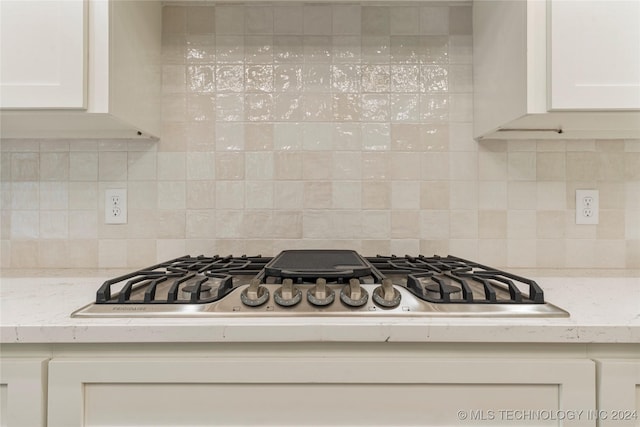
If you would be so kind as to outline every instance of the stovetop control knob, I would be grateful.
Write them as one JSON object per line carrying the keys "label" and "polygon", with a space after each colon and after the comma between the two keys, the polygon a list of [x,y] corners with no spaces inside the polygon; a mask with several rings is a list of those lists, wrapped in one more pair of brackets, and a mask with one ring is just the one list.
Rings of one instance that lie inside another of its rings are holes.
{"label": "stovetop control knob", "polygon": [[389,279],[383,279],[381,286],[378,286],[373,292],[373,299],[375,303],[383,307],[387,308],[391,308],[395,307],[400,304],[401,299],[401,295],[399,291],[393,287],[392,281]]}
{"label": "stovetop control knob", "polygon": [[326,280],[322,278],[318,278],[315,285],[307,291],[307,298],[310,303],[316,306],[326,306],[331,304],[335,299],[335,293],[333,289],[329,288],[326,284]]}
{"label": "stovetop control knob", "polygon": [[255,307],[259,306],[265,303],[269,298],[269,293],[268,289],[260,284],[261,283],[259,279],[252,279],[248,287],[243,290],[240,295],[242,303],[248,306]]}
{"label": "stovetop control knob", "polygon": [[292,279],[284,279],[282,282],[282,286],[277,289],[274,293],[274,299],[277,304],[281,306],[288,307],[293,306],[297,304],[301,301],[302,297],[302,292],[297,287],[293,285]]}
{"label": "stovetop control knob", "polygon": [[368,293],[365,289],[361,287],[359,279],[352,278],[349,282],[349,284],[345,285],[341,291],[340,296],[341,301],[345,304],[354,307],[358,307],[362,306],[367,303],[368,297]]}

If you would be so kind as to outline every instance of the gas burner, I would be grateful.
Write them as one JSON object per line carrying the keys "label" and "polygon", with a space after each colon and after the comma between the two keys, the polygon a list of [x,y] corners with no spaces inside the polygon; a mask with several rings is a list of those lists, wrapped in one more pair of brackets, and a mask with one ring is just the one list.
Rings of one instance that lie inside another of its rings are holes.
{"label": "gas burner", "polygon": [[544,293],[535,281],[453,256],[386,256],[364,257],[351,250],[287,250],[274,257],[250,256],[184,256],[106,281],[98,290],[95,302],[73,313],[74,317],[212,317],[239,316],[417,316],[520,317],[566,317],[569,313],[544,301]]}
{"label": "gas burner", "polygon": [[200,286],[196,285],[190,285],[182,287],[182,296],[186,299],[192,299],[192,297],[196,301],[203,299],[208,299],[212,297],[212,292],[211,294],[212,287],[208,285],[204,284]]}

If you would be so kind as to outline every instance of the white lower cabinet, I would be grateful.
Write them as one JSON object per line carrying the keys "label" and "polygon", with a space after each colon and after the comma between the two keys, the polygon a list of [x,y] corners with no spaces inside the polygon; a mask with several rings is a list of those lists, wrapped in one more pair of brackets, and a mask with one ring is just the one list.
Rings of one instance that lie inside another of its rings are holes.
{"label": "white lower cabinet", "polygon": [[47,394],[46,390],[47,378],[47,358],[25,358],[0,358],[0,427],[44,427],[46,423],[46,404]]}
{"label": "white lower cabinet", "polygon": [[598,394],[598,407],[599,427],[616,426],[614,427],[640,426],[640,359],[601,359],[596,361],[597,366]]}
{"label": "white lower cabinet", "polygon": [[358,357],[347,354],[309,357],[293,354],[265,355],[255,352],[235,356],[182,357],[64,358],[51,360],[49,367],[49,427],[110,426],[255,426],[259,425],[288,426],[392,426],[524,425],[529,426],[595,426],[595,421],[564,418],[563,413],[574,410],[595,411],[595,364],[588,359],[476,358],[381,357],[372,354]]}

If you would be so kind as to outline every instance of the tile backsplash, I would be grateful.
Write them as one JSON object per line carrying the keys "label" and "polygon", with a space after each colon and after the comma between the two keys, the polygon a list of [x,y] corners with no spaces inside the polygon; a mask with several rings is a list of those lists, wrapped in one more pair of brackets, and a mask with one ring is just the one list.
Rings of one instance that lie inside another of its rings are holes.
{"label": "tile backsplash", "polygon": [[[2,140],[1,203],[2,269],[99,268],[140,268],[181,254],[274,254],[285,248],[353,248],[364,254],[452,254],[502,268],[581,273],[601,271],[635,275],[640,269],[640,140],[519,141],[473,141],[472,136],[472,44],[470,3],[442,4],[431,2],[400,6],[345,4],[221,4],[202,6],[165,6],[163,16],[163,136],[160,141],[78,140]],[[575,189],[600,189],[600,225],[575,225]],[[104,225],[104,190],[110,188],[127,188],[129,216],[127,225]]]}

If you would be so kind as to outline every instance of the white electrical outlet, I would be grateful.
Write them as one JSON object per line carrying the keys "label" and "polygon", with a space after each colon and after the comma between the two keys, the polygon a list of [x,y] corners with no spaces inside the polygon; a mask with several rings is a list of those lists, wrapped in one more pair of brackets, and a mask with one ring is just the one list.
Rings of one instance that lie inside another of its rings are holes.
{"label": "white electrical outlet", "polygon": [[126,189],[107,189],[105,192],[105,224],[127,224],[127,193]]}
{"label": "white electrical outlet", "polygon": [[593,225],[599,223],[599,190],[582,190],[578,189],[576,192],[576,224],[589,224]]}

